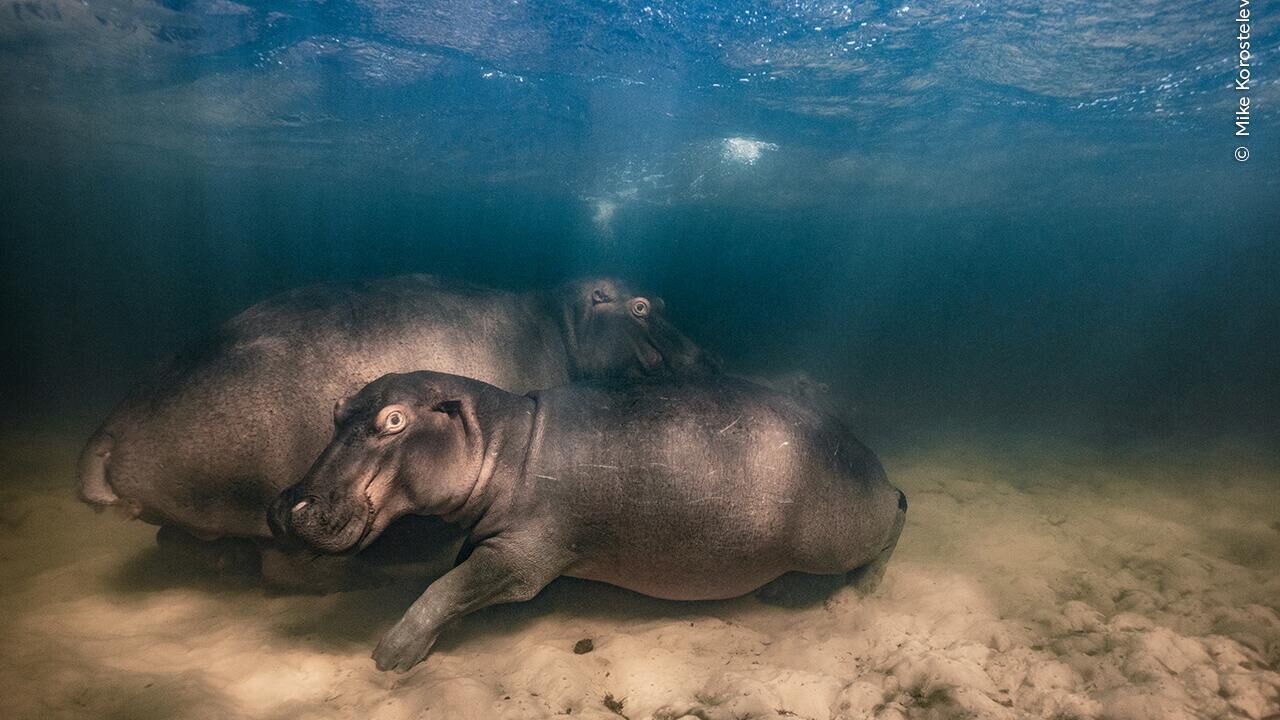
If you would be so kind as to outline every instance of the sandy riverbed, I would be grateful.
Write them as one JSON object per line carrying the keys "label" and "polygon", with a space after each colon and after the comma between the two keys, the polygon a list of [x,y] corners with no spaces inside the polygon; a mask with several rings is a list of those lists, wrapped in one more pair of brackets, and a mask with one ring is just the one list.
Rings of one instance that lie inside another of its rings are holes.
{"label": "sandy riverbed", "polygon": [[[153,549],[153,528],[94,514],[73,499],[69,477],[78,439],[9,438],[0,490],[0,718],[516,718],[566,715],[605,718],[948,718],[952,717],[1267,718],[1280,711],[1280,467],[1243,445],[1168,452],[1155,448],[1114,453],[1000,437],[933,442],[883,458],[892,478],[910,497],[909,523],[879,594],[865,600],[848,588],[818,607],[787,611],[749,599],[687,604],[656,601],[602,585],[560,580],[531,603],[485,610],[448,632],[426,663],[404,676],[377,673],[368,655],[377,639],[421,588],[410,585],[321,597],[268,595],[252,580],[216,582],[165,567]],[[591,652],[573,652],[582,639],[591,639]]]}

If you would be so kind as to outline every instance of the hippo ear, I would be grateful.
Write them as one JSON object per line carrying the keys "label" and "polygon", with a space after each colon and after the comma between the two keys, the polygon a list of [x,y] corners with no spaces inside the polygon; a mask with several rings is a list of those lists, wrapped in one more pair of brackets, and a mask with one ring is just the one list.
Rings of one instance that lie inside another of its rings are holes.
{"label": "hippo ear", "polygon": [[591,301],[593,305],[609,302],[612,302],[614,298],[607,288],[603,287],[596,287],[591,294]]}
{"label": "hippo ear", "polygon": [[446,413],[450,415],[457,415],[462,412],[462,401],[454,399],[452,400],[445,400],[438,403],[432,407],[433,411]]}
{"label": "hippo ear", "polygon": [[350,397],[343,397],[336,400],[333,410],[333,420],[335,425],[340,424],[346,416],[349,409],[350,401]]}
{"label": "hippo ear", "polygon": [[466,436],[471,439],[474,445],[473,449],[477,447],[482,449],[483,445],[479,429],[479,424],[474,403],[468,399],[449,399],[438,402],[432,407],[433,411],[446,414],[450,424],[457,422]]}

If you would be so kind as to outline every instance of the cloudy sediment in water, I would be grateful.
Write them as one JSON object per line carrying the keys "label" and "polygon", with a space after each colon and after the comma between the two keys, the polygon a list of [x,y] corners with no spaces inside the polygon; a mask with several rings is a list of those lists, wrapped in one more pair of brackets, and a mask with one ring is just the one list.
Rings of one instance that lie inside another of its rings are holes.
{"label": "cloudy sediment in water", "polygon": [[[1276,441],[1280,420],[1280,113],[1280,7],[1270,3],[946,0],[933,3],[389,2],[268,3],[33,0],[0,3],[0,571],[1,715],[206,717],[409,715],[664,717],[1269,717],[1278,714]],[[372,671],[367,650],[415,593],[398,588],[308,599],[265,596],[255,581],[189,577],[155,557],[149,527],[94,515],[71,497],[74,457],[95,426],[136,381],[252,303],[301,284],[427,272],[517,290],[605,272],[661,293],[672,321],[739,373],[768,376],[805,371],[911,497],[911,517],[881,596],[864,602],[845,590],[825,606],[789,613],[746,600],[689,606],[649,601],[580,583],[561,583],[532,605],[486,611],[399,684]],[[1241,9],[1250,11],[1248,57],[1241,56]],[[1249,98],[1248,135],[1237,135],[1242,98]],[[571,653],[588,636],[596,651]]]}

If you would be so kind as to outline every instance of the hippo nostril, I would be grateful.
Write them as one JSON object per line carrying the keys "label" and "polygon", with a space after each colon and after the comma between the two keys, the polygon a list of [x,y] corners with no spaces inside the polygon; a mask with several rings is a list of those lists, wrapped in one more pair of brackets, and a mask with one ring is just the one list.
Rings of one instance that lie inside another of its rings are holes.
{"label": "hippo nostril", "polygon": [[268,524],[273,534],[279,539],[286,539],[291,533],[300,512],[306,510],[310,505],[314,497],[307,497],[294,502],[287,490],[272,505],[267,514]]}

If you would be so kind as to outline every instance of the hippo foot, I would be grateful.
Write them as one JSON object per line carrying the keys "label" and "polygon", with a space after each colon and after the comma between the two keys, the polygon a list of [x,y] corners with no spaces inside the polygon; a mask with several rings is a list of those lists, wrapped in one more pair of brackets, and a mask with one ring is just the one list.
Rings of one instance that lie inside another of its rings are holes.
{"label": "hippo foot", "polygon": [[419,623],[407,616],[399,621],[379,642],[372,655],[378,670],[405,673],[426,658],[438,635],[430,632]]}
{"label": "hippo foot", "polygon": [[157,532],[156,540],[162,561],[176,571],[223,578],[254,575],[259,571],[260,563],[258,551],[250,540],[241,538],[225,538],[209,541],[199,539],[176,527],[162,526]]}
{"label": "hippo foot", "polygon": [[844,577],[837,575],[819,575],[797,572],[789,572],[777,578],[756,591],[755,596],[758,600],[766,604],[786,608],[796,608],[814,605],[826,600],[844,584]]}

